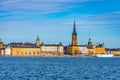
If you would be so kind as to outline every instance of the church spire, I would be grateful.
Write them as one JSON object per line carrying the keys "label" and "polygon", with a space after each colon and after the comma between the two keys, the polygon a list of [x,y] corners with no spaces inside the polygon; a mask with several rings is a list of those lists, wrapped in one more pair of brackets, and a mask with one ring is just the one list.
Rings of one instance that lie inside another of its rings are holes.
{"label": "church spire", "polygon": [[92,45],[91,33],[90,31],[89,33],[89,38],[88,45]]}
{"label": "church spire", "polygon": [[74,22],[73,33],[72,32],[73,35],[77,35],[76,28],[75,19]]}
{"label": "church spire", "polygon": [[73,29],[72,36],[72,45],[77,45],[77,34],[76,30],[75,19],[74,21]]}

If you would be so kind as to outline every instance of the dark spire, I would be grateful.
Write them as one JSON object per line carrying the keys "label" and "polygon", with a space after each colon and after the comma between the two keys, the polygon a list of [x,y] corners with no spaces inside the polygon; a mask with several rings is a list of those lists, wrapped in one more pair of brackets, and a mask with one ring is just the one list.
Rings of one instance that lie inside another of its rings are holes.
{"label": "dark spire", "polygon": [[74,21],[73,32],[72,34],[75,35],[77,35],[76,29],[75,20]]}
{"label": "dark spire", "polygon": [[89,38],[88,45],[92,45],[91,33],[90,31],[89,33]]}

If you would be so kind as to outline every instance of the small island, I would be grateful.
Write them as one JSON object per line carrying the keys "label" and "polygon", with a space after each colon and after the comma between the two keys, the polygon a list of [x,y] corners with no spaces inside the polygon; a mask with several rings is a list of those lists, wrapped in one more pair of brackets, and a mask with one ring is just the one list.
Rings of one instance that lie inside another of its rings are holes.
{"label": "small island", "polygon": [[70,44],[67,46],[63,46],[63,44],[61,42],[57,44],[45,44],[42,42],[40,40],[39,36],[37,36],[36,41],[35,43],[26,42],[24,43],[19,43],[13,42],[8,44],[4,44],[2,40],[0,38],[0,55],[3,56],[53,56],[51,57],[58,56],[75,56],[79,57],[77,56],[84,57],[93,57],[99,54],[102,54],[107,53],[111,54],[115,56],[120,56],[120,49],[109,49],[105,47],[104,43],[98,44],[98,42],[95,46],[92,41],[90,31],[89,33],[89,37],[88,44],[86,45],[78,45],[77,34],[76,28],[76,24],[74,20],[74,22],[72,36],[72,40],[71,44]]}

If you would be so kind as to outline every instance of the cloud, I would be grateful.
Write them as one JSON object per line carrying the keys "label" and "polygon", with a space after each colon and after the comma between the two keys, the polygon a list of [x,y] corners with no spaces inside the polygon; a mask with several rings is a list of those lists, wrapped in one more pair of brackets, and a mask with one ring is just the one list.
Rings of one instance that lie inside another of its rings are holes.
{"label": "cloud", "polygon": [[79,4],[83,2],[96,1],[101,1],[99,0],[3,0],[1,1],[0,2],[0,11],[5,11],[2,13],[0,13],[1,14],[0,16],[2,16],[2,18],[10,17],[11,18],[19,18],[24,17],[22,18],[26,17],[24,16],[29,17],[33,15],[38,15],[47,14],[56,13],[68,11],[73,9],[76,8],[83,7]]}
{"label": "cloud", "polygon": [[[119,11],[115,11],[113,12],[101,14],[85,14],[81,15],[76,18],[75,17],[76,23],[76,27],[77,25],[79,29],[83,28],[88,29],[86,28],[93,29],[106,29],[104,28],[109,29],[109,28],[114,29],[118,29],[119,28],[120,30],[120,21],[119,23],[120,19],[120,12]],[[69,25],[69,26],[73,25],[73,21],[69,20],[68,22],[64,22],[63,25]]]}
{"label": "cloud", "polygon": [[[72,5],[74,4],[71,4],[67,5],[63,3],[70,3],[72,1],[75,3],[80,1],[75,1],[71,0],[67,1],[69,0],[57,0],[59,1],[55,0],[6,0],[2,2],[1,3],[1,9],[9,9],[7,10],[12,9],[26,9],[41,10],[54,10],[59,9],[63,8],[61,9],[65,8],[64,9],[68,8],[69,5]],[[82,1],[87,1],[85,0],[79,0]]]}
{"label": "cloud", "polygon": [[119,11],[115,12],[117,11],[113,12],[112,12],[101,14],[87,14],[80,16],[83,18],[85,18],[95,20],[102,20],[115,19],[120,19],[120,12]]}

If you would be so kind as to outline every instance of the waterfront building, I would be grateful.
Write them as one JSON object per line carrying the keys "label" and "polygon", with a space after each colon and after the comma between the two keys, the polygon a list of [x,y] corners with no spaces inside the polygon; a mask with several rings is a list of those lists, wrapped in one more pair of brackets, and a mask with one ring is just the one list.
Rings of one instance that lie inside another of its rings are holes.
{"label": "waterfront building", "polygon": [[58,44],[46,44],[42,43],[40,47],[42,55],[45,55],[43,56],[47,55],[52,56],[50,55],[54,55],[58,56],[56,55],[62,56],[64,53],[64,48],[61,42]]}
{"label": "waterfront building", "polygon": [[9,43],[5,49],[5,55],[18,56],[55,56],[53,55],[58,56],[62,56],[64,53],[64,48],[62,44],[63,43],[55,44],[46,44],[40,43],[39,35],[38,37],[37,35],[36,42],[34,43],[28,43],[30,42],[24,43]]}
{"label": "waterfront building", "polygon": [[86,46],[88,49],[88,54],[90,55],[94,55],[99,54],[107,52],[106,51],[104,44],[105,43],[94,45],[95,44],[91,44],[93,43],[91,37],[90,38],[90,34],[89,32],[89,36],[88,45]]}
{"label": "waterfront building", "polygon": [[107,49],[107,52],[113,54],[115,56],[120,56],[120,48],[115,48],[117,49]]}
{"label": "waterfront building", "polygon": [[99,54],[107,52],[106,51],[106,49],[103,42],[102,44],[96,45],[95,50],[95,54]]}
{"label": "waterfront building", "polygon": [[9,43],[11,44],[7,44],[9,45],[11,49],[10,52],[11,56],[39,56],[40,54],[40,49],[37,45],[36,47],[36,44],[30,43]]}
{"label": "waterfront building", "polygon": [[66,53],[70,54],[71,55],[80,55],[81,54],[80,49],[78,43],[77,38],[76,25],[74,20],[74,23],[72,35],[72,43],[68,46],[67,47]]}
{"label": "waterfront building", "polygon": [[1,39],[0,40],[0,55],[5,55],[5,46]]}
{"label": "waterfront building", "polygon": [[74,23],[72,35],[72,43],[68,46],[65,47],[65,54],[76,55],[94,55],[103,53],[107,52],[105,51],[105,47],[104,44],[94,45],[91,38],[90,34],[89,32],[89,37],[88,44],[86,45],[78,45],[77,36],[76,28],[75,24],[75,20]]}
{"label": "waterfront building", "polygon": [[5,54],[6,56],[10,56],[11,54],[11,50],[10,46],[7,45],[5,48]]}
{"label": "waterfront building", "polygon": [[88,52],[89,55],[93,55],[105,53],[106,51],[105,47],[103,45],[99,44],[100,45],[94,45],[88,46],[90,45],[87,46]]}
{"label": "waterfront building", "polygon": [[84,55],[88,55],[88,47],[87,49],[86,45],[79,45],[79,49],[81,54]]}

